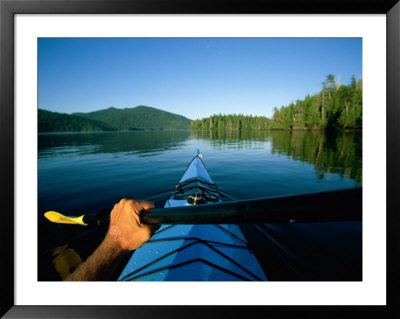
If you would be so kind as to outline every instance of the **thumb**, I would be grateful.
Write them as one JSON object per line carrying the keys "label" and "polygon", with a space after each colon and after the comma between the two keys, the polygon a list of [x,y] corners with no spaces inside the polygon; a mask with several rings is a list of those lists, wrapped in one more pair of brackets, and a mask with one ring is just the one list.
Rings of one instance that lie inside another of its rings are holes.
{"label": "thumb", "polygon": [[135,201],[136,206],[139,211],[148,210],[152,209],[153,207],[154,209],[154,203],[149,201]]}

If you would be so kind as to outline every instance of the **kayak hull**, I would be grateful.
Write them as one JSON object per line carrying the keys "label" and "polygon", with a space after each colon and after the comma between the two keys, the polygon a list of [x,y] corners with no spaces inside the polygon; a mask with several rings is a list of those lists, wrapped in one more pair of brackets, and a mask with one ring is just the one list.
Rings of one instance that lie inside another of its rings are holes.
{"label": "kayak hull", "polygon": [[[245,237],[238,226],[231,225],[164,225],[154,234],[150,240],[134,252],[118,279],[124,281],[138,280],[143,281],[263,281],[267,279],[255,256],[250,249]],[[200,197],[199,203],[209,205],[227,200],[217,189],[206,169],[201,159],[201,155],[197,150],[183,176],[175,188],[175,192],[166,200],[165,207],[191,206]]]}

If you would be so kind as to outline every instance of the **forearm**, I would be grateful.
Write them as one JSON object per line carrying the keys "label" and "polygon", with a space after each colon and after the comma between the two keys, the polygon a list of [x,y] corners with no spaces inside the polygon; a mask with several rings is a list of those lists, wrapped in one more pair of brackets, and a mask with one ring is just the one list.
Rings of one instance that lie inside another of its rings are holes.
{"label": "forearm", "polygon": [[65,279],[67,281],[85,281],[104,280],[108,276],[110,271],[118,260],[120,256],[124,253],[123,249],[114,243],[107,237],[106,237],[100,245],[88,259],[80,265],[78,267],[74,272]]}
{"label": "forearm", "polygon": [[110,273],[114,270],[114,266],[118,263],[120,257],[126,252],[135,250],[150,238],[152,233],[156,228],[140,223],[140,212],[155,207],[150,202],[121,199],[119,203],[115,205],[110,215],[110,225],[106,236],[104,240],[91,256],[84,262],[71,274],[64,280],[71,281],[105,280],[110,277]]}

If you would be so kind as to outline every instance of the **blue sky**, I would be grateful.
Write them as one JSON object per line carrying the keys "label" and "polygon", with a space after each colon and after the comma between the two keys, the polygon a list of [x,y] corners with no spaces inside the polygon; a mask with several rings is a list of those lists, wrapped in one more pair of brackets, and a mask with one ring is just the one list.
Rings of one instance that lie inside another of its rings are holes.
{"label": "blue sky", "polygon": [[96,39],[82,38],[39,38],[38,43],[38,107],[60,113],[89,112],[113,106],[119,108],[134,107],[138,105],[147,105],[195,119],[209,116],[213,114],[246,114],[272,116],[272,109],[302,99],[307,95],[319,92],[328,74],[333,74],[337,79],[340,75],[341,84],[348,84],[354,74],[358,79],[362,78],[362,38],[131,38],[112,39],[100,38]]}

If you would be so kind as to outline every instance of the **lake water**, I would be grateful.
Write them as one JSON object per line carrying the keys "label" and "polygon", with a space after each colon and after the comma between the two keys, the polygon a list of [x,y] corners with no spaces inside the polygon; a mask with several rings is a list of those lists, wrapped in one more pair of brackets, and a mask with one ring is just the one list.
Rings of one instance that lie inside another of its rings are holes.
{"label": "lake water", "polygon": [[49,223],[43,216],[44,211],[54,210],[67,215],[80,215],[86,213],[95,213],[103,208],[110,208],[123,197],[138,199],[153,199],[160,198],[176,184],[183,174],[197,147],[203,155],[203,161],[215,183],[233,198],[240,200],[292,194],[309,193],[362,186],[362,132],[351,132],[329,133],[318,131],[263,131],[249,132],[227,131],[133,131],[123,132],[52,134],[40,134],[38,138],[38,189],[39,251],[53,244],[52,239],[60,233],[57,225]]}

